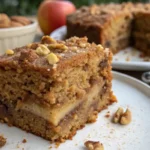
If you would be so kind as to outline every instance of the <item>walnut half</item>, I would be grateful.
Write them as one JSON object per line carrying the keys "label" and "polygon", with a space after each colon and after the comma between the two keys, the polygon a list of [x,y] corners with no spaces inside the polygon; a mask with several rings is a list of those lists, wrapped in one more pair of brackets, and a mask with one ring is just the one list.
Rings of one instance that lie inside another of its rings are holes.
{"label": "walnut half", "polygon": [[113,122],[116,123],[120,123],[122,125],[126,125],[130,123],[132,119],[132,114],[130,110],[128,109],[124,112],[123,108],[119,107],[121,108],[118,108],[118,109],[114,115],[113,118]]}
{"label": "walnut half", "polygon": [[104,150],[104,148],[103,144],[97,141],[86,141],[84,144],[88,150]]}

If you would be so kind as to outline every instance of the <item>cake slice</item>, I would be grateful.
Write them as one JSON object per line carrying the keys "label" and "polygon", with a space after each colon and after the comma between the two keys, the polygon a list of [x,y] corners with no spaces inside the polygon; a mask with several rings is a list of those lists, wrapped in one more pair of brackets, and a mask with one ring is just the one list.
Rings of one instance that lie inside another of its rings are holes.
{"label": "cake slice", "polygon": [[68,16],[67,19],[67,36],[70,37],[75,35],[80,37],[85,36],[89,37],[88,38],[89,42],[94,42],[98,44],[102,44],[104,47],[108,47],[113,51],[111,52],[115,53],[131,44],[131,38],[130,40],[131,35],[132,23],[132,15],[128,9],[131,9],[132,4],[130,3],[126,3],[128,4],[115,4],[97,5],[93,5],[89,7],[82,7],[74,13]]}
{"label": "cake slice", "polygon": [[[150,55],[150,48],[149,39],[148,39],[144,37],[143,39],[143,35],[149,34],[150,30],[150,3],[134,3],[128,2],[126,3],[116,4],[94,5],[87,7],[82,7],[72,14],[67,17],[67,37],[77,36],[80,37],[87,36],[89,41],[90,42],[94,42],[98,44],[102,44],[104,47],[108,47],[114,54],[122,49],[132,46],[141,50],[146,54]],[[142,37],[138,37],[134,34],[135,32],[142,35]],[[139,43],[140,40],[142,40],[142,44]]]}
{"label": "cake slice", "polygon": [[73,37],[65,41],[57,41],[48,36],[44,36],[40,43],[35,43],[19,48],[12,50],[7,50],[5,55],[0,56],[0,119],[8,123],[16,126],[52,141],[62,141],[71,138],[76,132],[76,130],[81,128],[88,122],[92,122],[96,121],[97,114],[109,105],[116,101],[111,89],[112,85],[112,79],[111,66],[112,54],[108,49],[104,49],[101,45],[91,44],[87,42],[87,38],[81,38]]}

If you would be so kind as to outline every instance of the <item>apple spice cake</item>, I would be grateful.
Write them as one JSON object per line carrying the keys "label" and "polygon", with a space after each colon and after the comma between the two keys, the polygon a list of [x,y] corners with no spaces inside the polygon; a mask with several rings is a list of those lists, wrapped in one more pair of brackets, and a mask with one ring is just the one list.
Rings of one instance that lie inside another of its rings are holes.
{"label": "apple spice cake", "polygon": [[[112,51],[114,53],[118,52],[118,51],[131,45],[132,45],[136,48],[141,50],[150,56],[150,47],[148,38],[147,38],[143,32],[143,31],[146,25],[146,29],[150,30],[149,22],[150,10],[150,4],[146,4],[138,3],[134,4],[130,2],[127,3],[117,4],[111,4],[93,5],[89,7],[82,7],[74,13],[68,16],[67,19],[67,37],[76,36],[80,37],[85,36],[89,37],[88,38],[89,42],[94,42],[98,44],[100,43],[101,44],[105,47],[109,47]],[[143,45],[139,43],[139,39],[142,39],[143,43]],[[136,33],[138,32],[142,37],[137,37]],[[140,15],[145,17],[139,17],[139,13],[143,15]],[[138,27],[139,27],[141,32],[139,32]],[[146,34],[147,36],[150,34]]]}
{"label": "apple spice cake", "polygon": [[116,101],[111,88],[112,84],[111,62],[112,58],[112,54],[108,49],[104,49],[101,45],[91,44],[87,42],[87,38],[83,38],[73,37],[65,41],[57,41],[48,36],[44,36],[40,43],[35,43],[19,48],[12,50],[7,50],[3,56],[0,56],[0,117],[3,121],[21,128],[29,132],[31,132],[44,138],[53,141],[62,141],[71,138],[76,132],[76,130],[82,128],[87,123],[96,121],[97,113],[109,105]]}

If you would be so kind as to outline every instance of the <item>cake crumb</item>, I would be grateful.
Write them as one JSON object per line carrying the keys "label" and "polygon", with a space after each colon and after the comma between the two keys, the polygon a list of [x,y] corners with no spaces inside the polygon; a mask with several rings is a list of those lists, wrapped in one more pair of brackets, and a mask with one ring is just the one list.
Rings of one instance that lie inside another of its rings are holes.
{"label": "cake crumb", "polygon": [[52,146],[50,146],[49,149],[52,149]]}
{"label": "cake crumb", "polygon": [[23,138],[22,143],[26,143],[27,141],[28,140],[24,139]]}
{"label": "cake crumb", "polygon": [[0,135],[0,148],[4,146],[6,143],[6,138],[2,135]]}
{"label": "cake crumb", "polygon": [[58,148],[60,146],[60,142],[56,142],[55,144],[55,148]]}
{"label": "cake crumb", "polygon": [[86,146],[87,150],[104,150],[104,148],[103,144],[97,141],[87,141],[83,144]]}
{"label": "cake crumb", "polygon": [[110,112],[108,111],[105,116],[107,118],[111,117],[110,116]]}

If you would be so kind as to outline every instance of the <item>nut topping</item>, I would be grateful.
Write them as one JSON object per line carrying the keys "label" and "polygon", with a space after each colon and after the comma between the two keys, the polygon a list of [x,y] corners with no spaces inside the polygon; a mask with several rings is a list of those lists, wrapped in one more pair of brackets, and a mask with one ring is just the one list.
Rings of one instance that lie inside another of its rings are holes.
{"label": "nut topping", "polygon": [[41,40],[41,43],[44,44],[51,44],[56,43],[56,40],[52,38],[49,36],[43,36]]}
{"label": "nut topping", "polygon": [[38,55],[40,55],[44,56],[50,53],[50,51],[47,47],[47,46],[41,44],[39,47],[38,46],[36,50],[35,50]]}
{"label": "nut topping", "polygon": [[52,65],[57,63],[59,60],[59,59],[54,53],[50,53],[47,57],[47,59],[50,65],[51,64]]}
{"label": "nut topping", "polygon": [[102,45],[100,44],[98,44],[97,47],[98,50],[103,50],[104,49]]}
{"label": "nut topping", "polygon": [[6,54],[9,55],[13,55],[14,53],[14,51],[10,49],[8,49],[7,51],[6,49]]}
{"label": "nut topping", "polygon": [[62,49],[60,50],[64,51],[68,50],[68,47],[66,45],[57,43],[55,44],[50,44],[48,47],[51,49]]}
{"label": "nut topping", "polygon": [[85,48],[86,47],[86,43],[79,43],[79,45],[81,48]]}

